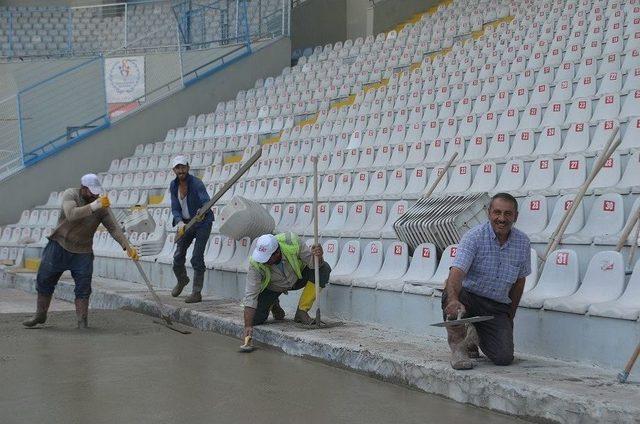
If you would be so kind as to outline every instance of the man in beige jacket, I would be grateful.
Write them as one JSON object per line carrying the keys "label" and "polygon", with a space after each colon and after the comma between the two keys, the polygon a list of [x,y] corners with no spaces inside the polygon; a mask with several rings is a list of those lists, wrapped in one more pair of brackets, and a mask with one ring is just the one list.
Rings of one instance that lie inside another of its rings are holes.
{"label": "man in beige jacket", "polygon": [[138,259],[137,251],[132,246],[129,250],[121,232],[116,232],[118,223],[112,219],[107,209],[110,205],[108,197],[104,195],[99,179],[95,174],[88,174],[81,177],[81,188],[69,188],[63,193],[61,214],[56,228],[49,237],[49,241],[44,250],[37,276],[37,311],[33,318],[23,323],[26,328],[45,323],[49,306],[57,283],[63,272],[69,270],[75,282],[75,303],[78,328],[86,328],[93,267],[93,237],[99,225],[103,224],[112,236],[127,252],[128,256],[134,260]]}

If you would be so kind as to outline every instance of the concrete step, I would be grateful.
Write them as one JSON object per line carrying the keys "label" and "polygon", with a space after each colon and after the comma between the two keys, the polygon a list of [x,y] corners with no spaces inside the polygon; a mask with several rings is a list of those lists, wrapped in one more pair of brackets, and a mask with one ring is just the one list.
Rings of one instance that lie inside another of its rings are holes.
{"label": "concrete step", "polygon": [[[620,384],[616,382],[617,370],[613,370],[521,354],[517,354],[515,364],[505,367],[493,366],[484,357],[476,362],[476,367],[470,371],[455,371],[450,368],[448,347],[442,338],[417,336],[409,333],[373,325],[346,321],[343,326],[320,330],[301,329],[289,321],[278,323],[272,322],[254,329],[254,341],[278,348],[291,355],[306,356],[375,376],[384,380],[407,385],[429,393],[441,395],[458,401],[522,417],[564,423],[636,423],[640,414],[640,383]],[[175,321],[203,330],[208,330],[240,338],[243,329],[242,308],[236,300],[222,299],[207,295],[200,304],[185,304],[181,298],[172,298],[166,288],[158,292]],[[142,284],[94,277],[91,307],[109,309],[125,308],[151,315],[157,315],[157,308]],[[35,292],[35,274],[10,274],[0,269],[0,287],[16,288],[29,292]],[[57,288],[56,297],[67,300],[73,300],[73,282],[63,277]]]}

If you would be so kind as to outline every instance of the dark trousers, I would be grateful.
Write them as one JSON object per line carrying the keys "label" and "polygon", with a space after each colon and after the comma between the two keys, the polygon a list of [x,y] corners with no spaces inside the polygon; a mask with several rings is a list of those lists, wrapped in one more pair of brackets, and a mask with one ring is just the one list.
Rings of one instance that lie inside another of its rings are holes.
{"label": "dark trousers", "polygon": [[[267,288],[259,294],[256,310],[253,321],[253,326],[262,324],[268,319],[269,313],[273,305],[282,293],[270,290]],[[304,288],[308,282],[314,282],[315,276],[314,270],[306,266],[302,271],[301,276],[290,290],[298,290]],[[332,268],[325,262],[319,267],[320,283],[320,287],[324,288],[329,280],[329,276]]]}
{"label": "dark trousers", "polygon": [[50,240],[44,248],[36,279],[37,292],[42,295],[49,296],[53,295],[55,288],[63,272],[70,270],[75,283],[74,293],[76,299],[85,299],[89,297],[91,293],[91,285],[94,257],[93,253],[73,253],[66,250],[56,241]]}
{"label": "dark trousers", "polygon": [[[486,356],[496,365],[508,365],[512,363],[514,356],[513,329],[513,322],[509,315],[511,306],[503,303],[497,302],[487,298],[470,293],[463,288],[459,295],[459,300],[465,307],[467,317],[487,315],[493,315],[494,319],[473,324],[475,326],[479,339],[479,347]],[[443,319],[447,319],[444,312],[447,302],[447,295],[445,290],[442,297]]]}
{"label": "dark trousers", "polygon": [[195,244],[191,261],[195,275],[199,274],[203,275],[206,270],[204,259],[204,254],[207,242],[211,233],[212,223],[201,223],[192,227],[178,240],[173,259],[173,269],[176,275],[186,275],[185,260],[186,262],[186,254],[192,242],[195,240]]}

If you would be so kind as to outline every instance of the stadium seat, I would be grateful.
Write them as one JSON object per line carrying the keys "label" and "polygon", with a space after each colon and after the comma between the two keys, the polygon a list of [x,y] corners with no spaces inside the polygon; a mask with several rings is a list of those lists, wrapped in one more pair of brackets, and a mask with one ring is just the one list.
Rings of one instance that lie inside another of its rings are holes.
{"label": "stadium seat", "polygon": [[559,249],[551,253],[546,260],[542,272],[537,283],[531,290],[524,292],[519,306],[538,309],[542,307],[546,300],[556,298],[568,296],[572,294],[578,289],[579,283],[579,268],[578,257],[575,251],[568,249]]}

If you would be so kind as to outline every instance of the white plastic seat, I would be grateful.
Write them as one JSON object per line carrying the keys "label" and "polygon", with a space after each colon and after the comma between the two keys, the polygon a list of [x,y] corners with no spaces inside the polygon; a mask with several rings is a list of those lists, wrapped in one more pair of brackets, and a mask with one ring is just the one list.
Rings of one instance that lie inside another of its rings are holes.
{"label": "white plastic seat", "polygon": [[350,278],[359,265],[361,256],[360,240],[350,240],[345,243],[341,249],[339,258],[334,269],[332,271],[330,280],[331,284],[346,285],[351,285]]}
{"label": "white plastic seat", "polygon": [[628,156],[627,164],[624,172],[621,178],[617,187],[626,187],[634,193],[640,192],[640,151],[636,151]]}
{"label": "white plastic seat", "polygon": [[640,313],[640,261],[636,261],[633,271],[625,289],[621,296],[617,299],[603,302],[599,302],[591,304],[588,310],[588,315],[600,316],[614,318],[632,320],[638,320]]}
{"label": "white plastic seat", "polygon": [[621,177],[622,171],[620,154],[617,152],[613,152],[613,154],[607,159],[598,173],[590,185],[588,192],[593,192],[597,194],[601,194],[608,191],[613,191],[624,194],[628,193],[629,189],[628,187],[618,186]]}
{"label": "white plastic seat", "polygon": [[608,193],[597,197],[592,204],[584,226],[581,230],[573,234],[568,235],[563,238],[563,242],[573,244],[590,244],[594,239],[594,237],[604,237],[616,234],[621,231],[624,224],[624,202],[622,196],[617,193]]}
{"label": "white plastic seat", "polygon": [[[368,200],[381,198],[387,186],[387,172],[388,171],[384,170],[373,171],[370,180],[363,197]],[[362,196],[358,197],[361,198]]]}
{"label": "white plastic seat", "polygon": [[333,234],[338,235],[342,230],[344,228],[347,216],[347,206],[345,202],[341,202],[335,204],[333,208],[328,221],[326,225],[318,230],[324,235],[329,235]]}
{"label": "white plastic seat", "polygon": [[[370,179],[369,176],[369,172],[361,171],[355,175],[353,183],[349,192],[345,197],[345,199],[350,200],[358,200],[364,198],[368,188]],[[386,185],[386,173],[383,171],[379,171],[384,173],[385,181]]]}
{"label": "white plastic seat", "polygon": [[530,262],[531,272],[525,279],[525,284],[523,292],[530,291],[536,284],[538,280],[539,275],[539,269],[538,264],[539,262],[536,250],[531,247],[530,256]]}
{"label": "white plastic seat", "polygon": [[365,221],[360,230],[360,237],[367,238],[378,238],[387,220],[387,205],[385,201],[377,201],[370,205]]}
{"label": "white plastic seat", "polygon": [[488,146],[488,149],[485,156],[486,159],[501,159],[507,156],[509,149],[510,151],[509,135],[503,132],[499,132],[494,134]]}
{"label": "white plastic seat", "polygon": [[545,194],[553,194],[571,192],[576,191],[583,184],[586,179],[586,160],[584,156],[579,154],[575,154],[573,155],[568,155],[562,162],[554,183],[547,189],[542,192]]}
{"label": "white plastic seat", "polygon": [[625,282],[625,274],[623,258],[621,252],[609,251],[602,251],[597,253],[591,258],[583,279],[582,283],[576,292],[570,295],[546,300],[543,305],[545,309],[554,310],[565,312],[582,314],[586,313],[591,304],[615,300],[622,294]]}
{"label": "white plastic seat", "polygon": [[579,266],[578,257],[575,251],[568,249],[559,249],[549,254],[537,284],[530,290],[525,292],[522,297],[519,305],[530,308],[541,308],[547,299],[551,299],[571,295],[576,291],[579,285]]}
{"label": "white plastic seat", "polygon": [[244,237],[235,243],[235,247],[233,255],[227,261],[223,262],[213,262],[217,264],[214,266],[218,269],[229,271],[241,271],[244,267],[244,263],[247,259],[249,255],[251,246],[251,241],[249,237]]}
{"label": "white plastic seat", "polygon": [[517,159],[513,159],[505,163],[500,174],[500,178],[495,186],[492,190],[494,192],[510,192],[521,188],[524,182],[524,165],[522,160]]}
{"label": "white plastic seat", "polygon": [[[355,202],[349,207],[349,211],[346,219],[338,234],[335,234],[343,237],[354,237],[359,235],[360,231],[364,224],[366,219],[366,207],[365,202],[361,201],[362,202]],[[326,233],[326,226],[325,231]]]}
{"label": "white plastic seat", "polygon": [[375,278],[381,269],[384,257],[383,254],[383,247],[381,241],[372,241],[365,245],[360,262],[351,276],[343,277],[342,280],[350,280],[354,286],[367,287],[375,287]]}
{"label": "white plastic seat", "polygon": [[[436,247],[431,243],[422,243],[415,248],[407,271],[402,280],[407,284],[414,285],[425,285],[430,281],[434,274],[437,266],[436,255]],[[433,293],[433,289],[431,289],[431,293],[425,293],[428,294]]]}
{"label": "white plastic seat", "polygon": [[210,268],[219,268],[222,264],[226,263],[232,259],[234,255],[236,248],[236,241],[231,238],[227,237],[223,237],[221,242],[221,246],[220,251],[215,260],[212,260],[210,264]]}
{"label": "white plastic seat", "polygon": [[[407,244],[396,240],[387,247],[384,257],[383,265],[373,279],[376,283],[376,289],[395,291],[402,291],[404,284],[402,278],[407,271],[409,259],[408,248]],[[363,282],[369,284],[369,278]],[[353,284],[361,285],[358,282]]]}
{"label": "white plastic seat", "polygon": [[544,114],[541,126],[546,127],[563,126],[565,122],[565,115],[566,111],[564,103],[558,102],[553,102],[548,105]]}
{"label": "white plastic seat", "polygon": [[496,184],[497,176],[497,168],[495,162],[484,162],[479,165],[477,169],[471,185],[468,189],[470,193],[483,192],[488,192],[493,190]]}
{"label": "white plastic seat", "polygon": [[620,112],[620,97],[618,93],[604,94],[598,101],[594,110],[592,120],[595,122],[610,119],[617,119]]}
{"label": "white plastic seat", "polygon": [[397,239],[397,236],[393,227],[393,225],[398,218],[406,212],[408,208],[408,202],[405,200],[401,200],[394,203],[389,210],[389,213],[385,224],[381,231],[380,236],[383,238],[388,238]]}
{"label": "white plastic seat", "polygon": [[[530,240],[533,242],[548,242],[549,239],[558,226],[566,211],[572,207],[574,195],[568,194],[558,198],[555,205],[551,216],[546,227],[542,232],[538,233],[529,234]],[[566,227],[563,237],[578,232],[584,226],[584,212],[583,205],[582,201],[578,206],[572,218]]]}
{"label": "white plastic seat", "polygon": [[572,123],[569,128],[564,142],[561,147],[558,153],[562,154],[582,152],[586,150],[590,143],[589,136],[589,125],[581,122],[579,123]]}
{"label": "white plastic seat", "polygon": [[336,200],[344,200],[349,194],[351,190],[352,180],[351,173],[347,172],[342,174],[338,177],[334,191],[331,197]]}
{"label": "white plastic seat", "polygon": [[295,224],[297,217],[297,205],[294,203],[283,206],[282,215],[278,224],[277,231],[280,232],[289,231]]}
{"label": "white plastic seat", "polygon": [[518,229],[528,234],[540,233],[547,227],[547,200],[545,196],[537,195],[527,197],[522,198],[519,203],[519,217],[515,224]]}
{"label": "white plastic seat", "polygon": [[634,116],[640,116],[640,90],[631,91],[626,95],[618,118],[622,120]]}
{"label": "white plastic seat", "polygon": [[425,284],[433,288],[440,289],[444,289],[445,282],[449,274],[449,270],[452,265],[457,253],[457,244],[454,244],[447,247],[443,252],[435,272],[431,279]]}

